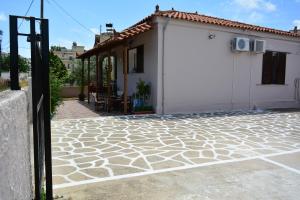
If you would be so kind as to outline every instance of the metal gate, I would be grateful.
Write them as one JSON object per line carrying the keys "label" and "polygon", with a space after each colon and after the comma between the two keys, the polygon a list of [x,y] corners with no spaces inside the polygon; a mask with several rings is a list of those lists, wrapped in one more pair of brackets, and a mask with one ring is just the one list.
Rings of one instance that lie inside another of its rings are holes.
{"label": "metal gate", "polygon": [[[18,63],[18,36],[26,36],[29,43],[30,41],[31,51],[31,62],[32,84],[32,107],[34,151],[34,166],[35,188],[35,199],[39,200],[42,198],[44,178],[45,178],[46,194],[46,199],[48,200],[52,199],[53,194],[52,187],[52,170],[51,147],[51,135],[50,112],[50,100],[49,77],[49,53],[48,20],[31,17],[15,16],[10,16],[10,61],[11,67],[10,71],[11,81],[11,90],[20,90],[18,74],[19,70]],[[18,19],[30,21],[30,33],[18,33]],[[36,24],[40,24],[39,30],[36,29]]]}

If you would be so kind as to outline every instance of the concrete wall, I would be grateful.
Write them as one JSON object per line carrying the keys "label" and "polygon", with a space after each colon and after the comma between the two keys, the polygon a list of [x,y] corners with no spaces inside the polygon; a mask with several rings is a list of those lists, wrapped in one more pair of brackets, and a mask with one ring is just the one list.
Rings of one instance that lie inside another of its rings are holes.
{"label": "concrete wall", "polygon": [[[162,97],[158,98],[157,105],[164,105],[164,113],[189,112],[196,112],[214,110],[250,109],[255,106],[263,108],[278,107],[295,107],[300,105],[294,99],[294,82],[295,78],[300,77],[300,39],[296,39],[269,34],[237,30],[190,22],[175,20],[166,21],[162,19],[158,19],[158,72],[158,83],[162,89],[157,93]],[[286,78],[285,85],[261,85],[262,73],[262,54],[244,53],[232,53],[230,46],[230,41],[237,36],[242,36],[250,38],[258,38],[266,40],[267,50],[271,50],[284,52],[288,52],[286,66]],[[215,39],[207,39],[210,33],[215,34]],[[165,35],[163,38],[163,27],[166,23]]]}
{"label": "concrete wall", "polygon": [[32,185],[30,151],[30,132],[28,115],[29,105],[29,94],[25,91],[5,91],[0,93],[0,200],[17,199],[22,199],[26,200],[32,199]]}
{"label": "concrete wall", "polygon": [[[80,93],[80,86],[64,86],[61,91],[60,94],[62,98],[78,98],[78,96]],[[88,89],[86,85],[84,88],[84,93],[86,96],[87,98]]]}

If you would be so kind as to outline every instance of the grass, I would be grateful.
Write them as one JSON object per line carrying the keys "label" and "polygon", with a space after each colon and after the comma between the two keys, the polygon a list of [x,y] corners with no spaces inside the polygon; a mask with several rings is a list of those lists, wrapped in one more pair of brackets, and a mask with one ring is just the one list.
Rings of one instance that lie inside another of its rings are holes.
{"label": "grass", "polygon": [[[3,91],[8,90],[10,87],[10,82],[9,80],[1,79],[0,77],[0,92]],[[28,80],[20,80],[20,84],[19,82],[21,88],[28,87]]]}
{"label": "grass", "polygon": [[1,79],[0,77],[0,92],[5,90],[9,89],[9,81],[4,79]]}

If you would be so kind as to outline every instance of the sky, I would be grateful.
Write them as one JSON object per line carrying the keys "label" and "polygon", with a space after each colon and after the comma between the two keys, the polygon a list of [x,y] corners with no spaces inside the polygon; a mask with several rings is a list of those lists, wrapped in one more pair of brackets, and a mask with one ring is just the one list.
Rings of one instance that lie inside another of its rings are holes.
{"label": "sky", "polygon": [[[94,41],[94,34],[99,32],[100,26],[102,26],[102,32],[105,31],[105,23],[112,22],[116,31],[121,31],[154,12],[156,4],[160,5],[160,10],[168,10],[172,8],[179,11],[196,12],[207,15],[249,23],[283,30],[290,30],[297,25],[300,29],[300,0],[105,0],[45,0],[44,5],[44,18],[49,19],[49,35],[50,45],[63,46],[71,48],[72,42],[76,41],[78,45],[84,45],[86,50],[92,48]],[[9,15],[25,15],[32,1],[32,5],[26,16],[40,17],[40,0],[0,0],[0,30],[3,30],[3,34],[2,48],[4,52],[9,52]],[[19,37],[19,53],[26,57],[30,57],[29,44],[24,37]],[[25,20],[19,29],[19,32],[29,33],[29,23]]]}

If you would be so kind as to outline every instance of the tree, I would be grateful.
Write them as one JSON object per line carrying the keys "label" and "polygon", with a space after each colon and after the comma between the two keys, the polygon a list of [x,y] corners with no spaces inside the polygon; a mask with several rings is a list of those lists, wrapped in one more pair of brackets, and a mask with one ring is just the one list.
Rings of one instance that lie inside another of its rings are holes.
{"label": "tree", "polygon": [[51,46],[51,51],[61,51],[61,47],[59,46]]}
{"label": "tree", "polygon": [[[18,59],[19,63],[19,68],[20,72],[28,72],[30,67],[29,65],[29,61],[25,58],[19,55]],[[2,66],[1,70],[4,71],[9,71],[10,69],[10,56],[9,54],[6,56],[2,56]]]}
{"label": "tree", "polygon": [[49,55],[49,62],[50,72],[49,76],[50,80],[50,88],[51,98],[50,96],[51,104],[51,114],[53,115],[55,112],[57,108],[57,106],[61,104],[62,100],[60,93],[64,83],[65,83],[68,73],[66,68],[65,66],[59,57],[53,54],[53,52],[50,52]]}
{"label": "tree", "polygon": [[[76,67],[70,72],[67,82],[72,85],[79,85],[81,84],[82,72],[82,65],[81,60],[78,60],[77,63]],[[90,58],[90,80],[91,82],[96,81],[96,61],[95,56],[94,56]],[[84,74],[84,85],[87,85],[88,74],[88,70],[87,61],[85,61]]]}
{"label": "tree", "polygon": [[61,60],[58,56],[54,55],[55,54],[51,51],[49,55],[49,63],[50,69],[54,75],[60,79],[64,79],[65,80],[67,78],[68,72],[65,66]]}

